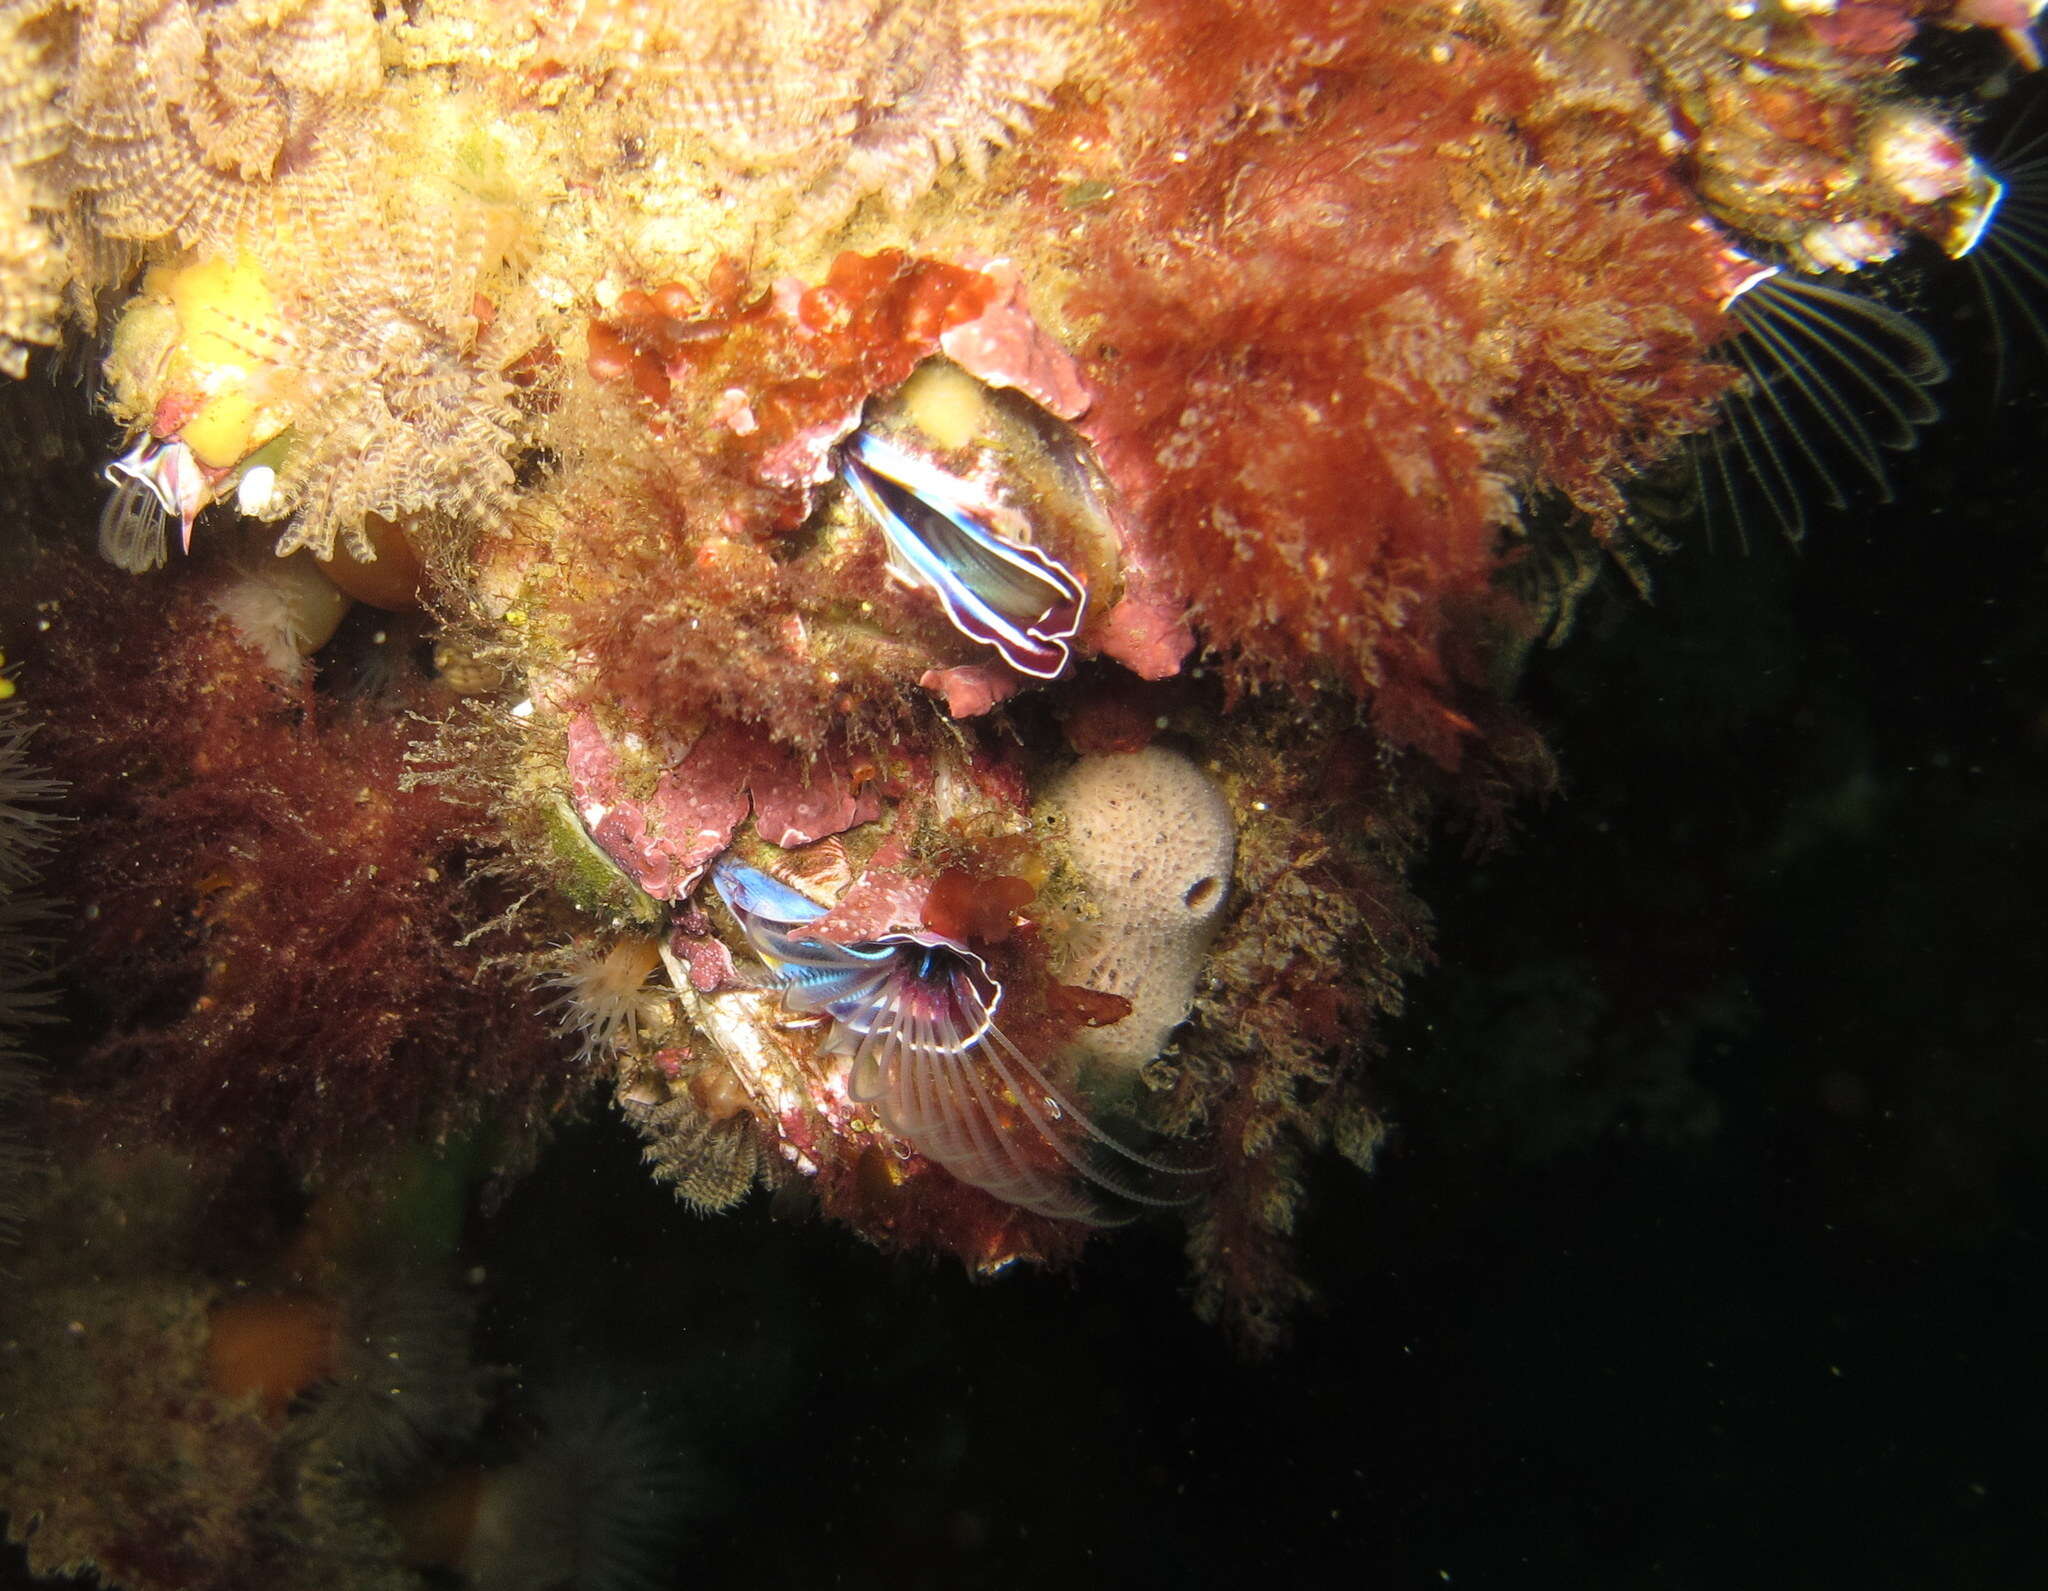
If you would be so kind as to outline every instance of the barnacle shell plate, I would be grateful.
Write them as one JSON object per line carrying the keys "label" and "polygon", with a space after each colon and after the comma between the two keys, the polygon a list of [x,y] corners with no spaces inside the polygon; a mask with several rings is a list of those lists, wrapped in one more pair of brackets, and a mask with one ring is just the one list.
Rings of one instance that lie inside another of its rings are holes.
{"label": "barnacle shell plate", "polygon": [[1088,444],[1066,423],[1016,391],[988,386],[945,358],[927,360],[895,393],[869,403],[862,428],[946,471],[997,532],[1059,560],[1093,590],[1104,590],[1115,581],[1119,541],[1108,507],[1109,488]]}

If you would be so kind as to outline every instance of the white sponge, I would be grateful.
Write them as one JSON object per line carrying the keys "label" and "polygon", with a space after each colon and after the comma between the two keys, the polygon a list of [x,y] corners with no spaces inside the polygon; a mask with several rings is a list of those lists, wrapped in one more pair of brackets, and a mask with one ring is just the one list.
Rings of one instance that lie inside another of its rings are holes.
{"label": "white sponge", "polygon": [[1155,1057],[1190,1011],[1204,958],[1227,903],[1235,853],[1234,821],[1228,802],[1216,783],[1190,759],[1161,747],[1149,747],[1138,752],[1090,755],[1056,778],[1044,791],[1044,807],[1062,819],[1069,862],[1097,912],[1070,923],[1058,975],[1062,981],[1122,996],[1131,1002],[1131,1014],[1112,1025],[1085,1031],[1075,1046],[1082,1055],[1132,1070]]}

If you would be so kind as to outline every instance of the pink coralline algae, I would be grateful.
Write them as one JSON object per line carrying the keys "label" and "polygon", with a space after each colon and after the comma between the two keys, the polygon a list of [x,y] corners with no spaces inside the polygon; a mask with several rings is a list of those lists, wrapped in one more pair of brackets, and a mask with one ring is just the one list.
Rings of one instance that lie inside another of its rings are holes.
{"label": "pink coralline algae", "polygon": [[638,886],[657,900],[670,901],[686,895],[713,859],[728,847],[738,826],[752,814],[758,834],[769,844],[791,849],[875,820],[882,814],[879,793],[871,784],[859,791],[828,755],[806,762],[791,752],[724,724],[706,730],[674,764],[655,773],[651,794],[637,801],[629,793],[625,762],[637,754],[621,750],[608,739],[592,714],[584,711],[568,725],[566,765],[574,806],[595,841]]}
{"label": "pink coralline algae", "polygon": [[970,319],[948,327],[939,336],[939,352],[991,387],[1016,389],[1058,419],[1076,420],[1086,411],[1092,396],[1074,360],[1030,315],[1020,274],[1006,262],[990,262],[981,269],[1001,295]]}

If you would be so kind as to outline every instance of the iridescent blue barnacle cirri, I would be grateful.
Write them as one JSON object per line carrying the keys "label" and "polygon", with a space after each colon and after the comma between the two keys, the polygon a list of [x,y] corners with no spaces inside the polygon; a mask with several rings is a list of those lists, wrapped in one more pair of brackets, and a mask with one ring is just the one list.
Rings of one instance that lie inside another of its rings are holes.
{"label": "iridescent blue barnacle cirri", "polygon": [[999,534],[979,509],[972,488],[942,468],[865,427],[848,439],[842,454],[841,475],[856,500],[883,533],[897,577],[935,594],[954,626],[975,641],[994,647],[1010,667],[1038,679],[1054,679],[1064,672],[1071,658],[1070,639],[1080,630],[1086,607],[1086,590],[1065,566],[1038,548]]}
{"label": "iridescent blue barnacle cirri", "polygon": [[1185,1197],[1156,1191],[1162,1179],[1185,1179],[1200,1173],[1137,1154],[1092,1122],[1003,1034],[995,1019],[1005,991],[979,955],[955,941],[927,933],[900,933],[847,945],[804,934],[826,909],[764,873],[727,857],[713,867],[712,884],[779,986],[787,1010],[828,1019],[825,1053],[851,1056],[848,1096],[875,1107],[888,1131],[962,1181],[1040,1215],[1101,1225],[1127,1222],[1140,1208],[1179,1205]]}

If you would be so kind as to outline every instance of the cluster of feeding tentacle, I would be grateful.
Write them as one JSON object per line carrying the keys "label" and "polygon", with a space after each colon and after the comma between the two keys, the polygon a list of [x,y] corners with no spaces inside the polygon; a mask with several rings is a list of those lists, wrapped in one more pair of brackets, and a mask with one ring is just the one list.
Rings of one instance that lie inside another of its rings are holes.
{"label": "cluster of feeding tentacle", "polygon": [[351,167],[374,142],[375,100],[382,78],[378,29],[369,8],[344,0],[294,0],[259,8],[222,0],[161,0],[143,5],[100,0],[80,8],[65,114],[74,131],[65,156],[67,184],[89,203],[93,228],[110,237],[230,246],[239,238],[337,215],[346,207]]}
{"label": "cluster of feeding tentacle", "polygon": [[38,215],[57,203],[47,166],[63,145],[63,119],[56,106],[56,82],[43,66],[44,47],[30,40],[21,29],[19,17],[0,9],[0,375],[20,377],[26,366],[28,348],[56,341],[65,270],[54,240]]}
{"label": "cluster of feeding tentacle", "polygon": [[980,176],[990,149],[1011,141],[1077,60],[1100,0],[772,0],[755,5],[662,5],[580,7],[557,31],[557,53],[579,66],[616,68],[674,107],[676,119],[735,169],[784,172],[799,197],[798,224],[827,230],[872,195],[899,211],[918,198],[956,161]]}
{"label": "cluster of feeding tentacle", "polygon": [[788,1010],[826,1019],[825,1053],[850,1057],[847,1092],[854,1101],[874,1105],[888,1129],[960,1180],[1015,1205],[1052,1218],[1104,1224],[1128,1218],[1131,1209],[1187,1202],[1141,1184],[1191,1176],[1191,1170],[1140,1155],[1100,1128],[1007,1037],[996,1021],[1005,993],[983,959],[965,944],[929,931],[885,934],[871,940],[843,944],[808,933],[827,909],[756,869],[726,858],[711,873],[716,890],[779,985]]}
{"label": "cluster of feeding tentacle", "polygon": [[[1185,941],[1173,997],[1151,1003],[1107,1084],[1077,1031],[1132,1015],[1115,988],[1062,986],[1056,958],[1128,915],[1127,875],[1073,888],[1004,951],[993,942],[1037,885],[990,863],[990,905],[943,898],[951,848],[1018,838],[1068,753],[1133,753],[1168,725],[1214,764],[1265,765],[1285,819],[1252,797],[1268,889],[1372,890],[1407,851],[1326,862],[1411,801],[1373,781],[1411,756],[1466,795],[1508,730],[1482,622],[1523,504],[1553,492],[1592,528],[1542,570],[1529,606],[1568,610],[1622,517],[1624,482],[1721,416],[1700,457],[1713,493],[1756,492],[1787,535],[1805,528],[1804,495],[1887,488],[1889,458],[1930,421],[1943,361],[1908,319],[1842,284],[1922,237],[2024,288],[2046,280],[2034,152],[1977,162],[1938,115],[1897,95],[1893,35],[1940,0],[1733,7],[1705,0],[1121,2],[1108,29],[1100,0],[572,0],[500,13],[473,0],[378,8],[358,0],[25,0],[0,9],[0,369],[55,333],[56,301],[137,283],[110,332],[110,407],[125,427],[100,544],[125,569],[162,565],[168,525],[229,499],[335,569],[445,517],[506,532],[469,560],[433,543],[542,747],[508,783],[560,829],[564,871],[613,872],[594,951],[552,957],[582,1061],[616,1068],[620,1099],[688,1199],[722,1206],[780,1151],[900,1236],[902,1186],[1059,1222],[1100,1223],[1177,1199],[1185,1177],[1115,1115],[1190,1137],[1212,1126],[1237,1172],[1202,1241],[1219,1267],[1282,1232],[1293,1208],[1277,1136],[1328,1137],[1362,1017],[1330,984],[1373,979],[1372,1009],[1420,958],[1421,908],[1250,911],[1227,949],[1232,999],[1184,1069],[1165,1062],[1211,940]],[[1288,689],[1331,763],[1286,784],[1253,751],[1246,694]],[[839,874],[809,891],[748,862],[756,846]],[[950,212],[929,198],[956,166],[978,178]],[[1037,685],[1039,704],[969,724]],[[750,946],[770,986],[734,972]]]}
{"label": "cluster of feeding tentacle", "polygon": [[293,515],[278,550],[306,547],[326,558],[340,538],[358,558],[375,559],[365,522],[370,514],[391,518],[429,509],[473,522],[504,503],[511,487],[512,386],[503,368],[524,346],[497,327],[478,327],[474,316],[448,317],[393,293],[381,278],[359,278],[360,291],[332,299],[308,317],[302,332],[309,379],[299,440],[279,478],[277,509]]}

